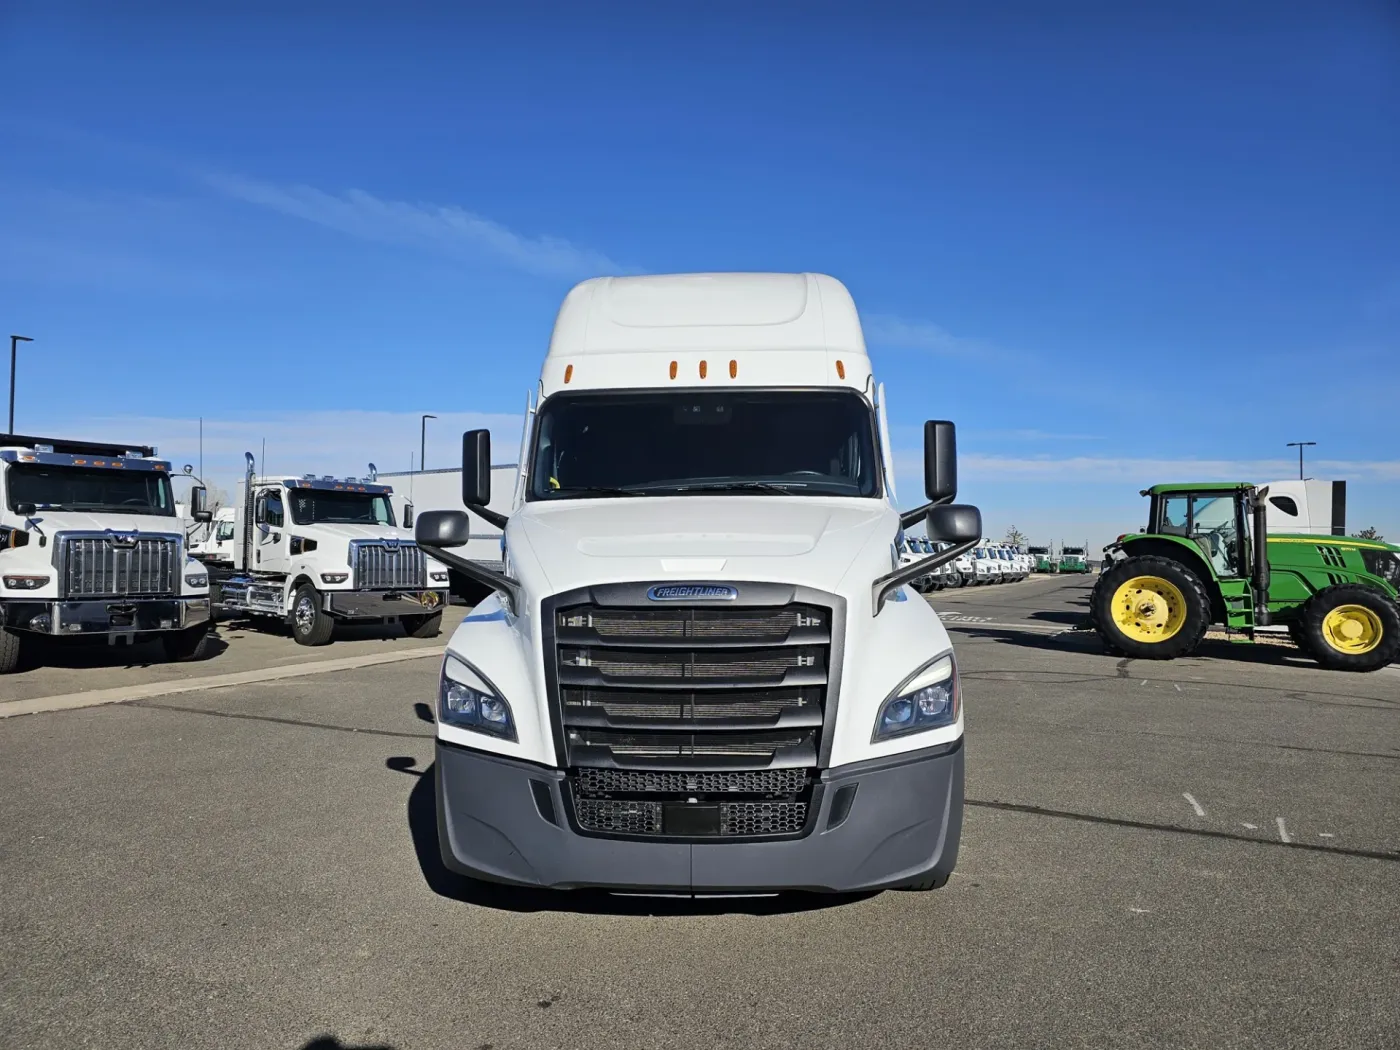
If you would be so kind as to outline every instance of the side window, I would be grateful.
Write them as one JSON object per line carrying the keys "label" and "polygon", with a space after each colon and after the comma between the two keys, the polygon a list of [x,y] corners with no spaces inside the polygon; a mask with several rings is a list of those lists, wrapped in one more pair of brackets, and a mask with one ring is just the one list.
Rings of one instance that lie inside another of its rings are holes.
{"label": "side window", "polygon": [[1220,496],[1195,496],[1192,511],[1192,537],[1207,555],[1219,576],[1242,576],[1239,538],[1235,514],[1236,506],[1234,499]]}
{"label": "side window", "polygon": [[1189,497],[1183,496],[1169,496],[1163,500],[1162,521],[1162,533],[1187,536],[1189,514]]}
{"label": "side window", "polygon": [[1298,516],[1299,510],[1297,503],[1293,498],[1286,496],[1274,496],[1269,498],[1269,503],[1288,516]]}
{"label": "side window", "polygon": [[267,525],[271,528],[279,529],[284,527],[284,512],[281,494],[279,490],[271,489],[264,491],[259,501],[258,512],[258,523]]}

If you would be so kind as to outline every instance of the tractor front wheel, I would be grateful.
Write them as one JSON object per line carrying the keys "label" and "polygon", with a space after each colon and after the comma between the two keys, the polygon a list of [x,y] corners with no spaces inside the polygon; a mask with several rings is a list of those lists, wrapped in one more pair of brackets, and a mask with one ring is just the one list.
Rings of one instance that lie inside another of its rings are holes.
{"label": "tractor front wheel", "polygon": [[1341,584],[1325,588],[1309,599],[1302,611],[1300,626],[1301,647],[1323,667],[1338,670],[1365,672],[1377,670],[1395,661],[1400,654],[1400,616],[1394,603],[1381,593],[1360,584]]}
{"label": "tractor front wheel", "polygon": [[1118,561],[1096,580],[1090,604],[1094,626],[1107,646],[1132,658],[1169,659],[1185,655],[1196,649],[1211,622],[1210,602],[1203,582],[1178,561],[1156,556],[1141,556]]}

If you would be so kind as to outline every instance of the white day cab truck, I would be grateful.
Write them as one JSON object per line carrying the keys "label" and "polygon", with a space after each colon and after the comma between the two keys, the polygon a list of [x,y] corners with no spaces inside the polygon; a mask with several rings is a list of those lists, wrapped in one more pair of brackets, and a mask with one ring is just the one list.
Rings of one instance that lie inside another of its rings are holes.
{"label": "white day cab truck", "polygon": [[330,643],[336,622],[401,622],[408,635],[423,638],[437,636],[447,599],[448,569],[426,555],[407,533],[413,508],[405,508],[405,526],[396,524],[391,487],[367,478],[257,476],[253,456],[246,453],[247,470],[235,501],[234,541],[230,574],[216,576],[222,610],[258,617],[269,617],[288,625],[296,642],[311,646]]}
{"label": "white day cab truck", "polygon": [[[59,640],[104,638],[112,642],[160,639],[170,660],[195,660],[205,655],[211,622],[206,570],[186,553],[183,520],[177,515],[169,463],[156,458],[155,448],[0,434],[0,674],[17,670],[23,650],[42,637]],[[189,509],[196,521],[208,522],[203,486],[192,489]]]}
{"label": "white day cab truck", "polygon": [[[682,892],[848,891],[894,887],[930,889],[945,883],[956,862],[963,811],[963,716],[956,658],[938,615],[905,587],[976,543],[982,524],[976,507],[954,505],[955,428],[945,421],[925,424],[925,506],[897,511],[884,399],[873,377],[854,303],[838,280],[814,274],[696,274],[588,280],[573,289],[562,304],[528,418],[519,494],[508,515],[490,510],[490,432],[464,434],[463,505],[504,529],[504,572],[453,555],[472,529],[466,510],[422,512],[415,527],[418,543],[494,592],[467,617],[450,639],[436,699],[435,791],[441,852],[446,868],[462,876],[528,886]],[[901,565],[902,530],[918,522],[950,550]]]}

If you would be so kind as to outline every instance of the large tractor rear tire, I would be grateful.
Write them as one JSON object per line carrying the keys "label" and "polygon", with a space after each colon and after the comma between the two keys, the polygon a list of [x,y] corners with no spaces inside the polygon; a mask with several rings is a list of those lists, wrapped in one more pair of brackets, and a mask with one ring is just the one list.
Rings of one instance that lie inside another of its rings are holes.
{"label": "large tractor rear tire", "polygon": [[1201,579],[1179,562],[1157,556],[1140,556],[1118,561],[1096,580],[1090,603],[1092,620],[1099,635],[1110,649],[1141,659],[1173,659],[1194,651],[1204,636],[1211,619],[1209,598]]}
{"label": "large tractor rear tire", "polygon": [[1303,608],[1300,624],[1301,647],[1324,668],[1357,672],[1375,671],[1395,661],[1400,654],[1400,616],[1394,603],[1381,593],[1361,584],[1340,584],[1325,588],[1310,598]]}

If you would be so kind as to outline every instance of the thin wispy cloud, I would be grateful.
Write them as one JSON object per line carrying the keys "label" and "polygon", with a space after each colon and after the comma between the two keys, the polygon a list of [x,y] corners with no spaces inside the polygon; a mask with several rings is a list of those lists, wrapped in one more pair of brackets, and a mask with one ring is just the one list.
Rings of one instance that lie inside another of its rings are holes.
{"label": "thin wispy cloud", "polygon": [[1006,352],[979,340],[956,336],[933,322],[909,319],[887,314],[872,314],[862,316],[862,325],[867,342],[874,345],[922,350],[941,356],[953,358],[1006,358]]}
{"label": "thin wispy cloud", "polygon": [[349,189],[337,194],[306,185],[281,185],[235,175],[207,173],[203,178],[209,186],[228,197],[327,228],[355,238],[376,243],[408,246],[460,258],[491,258],[540,276],[573,278],[625,272],[621,266],[602,253],[547,234],[530,236],[456,205],[400,201],[382,198],[360,189]]}

